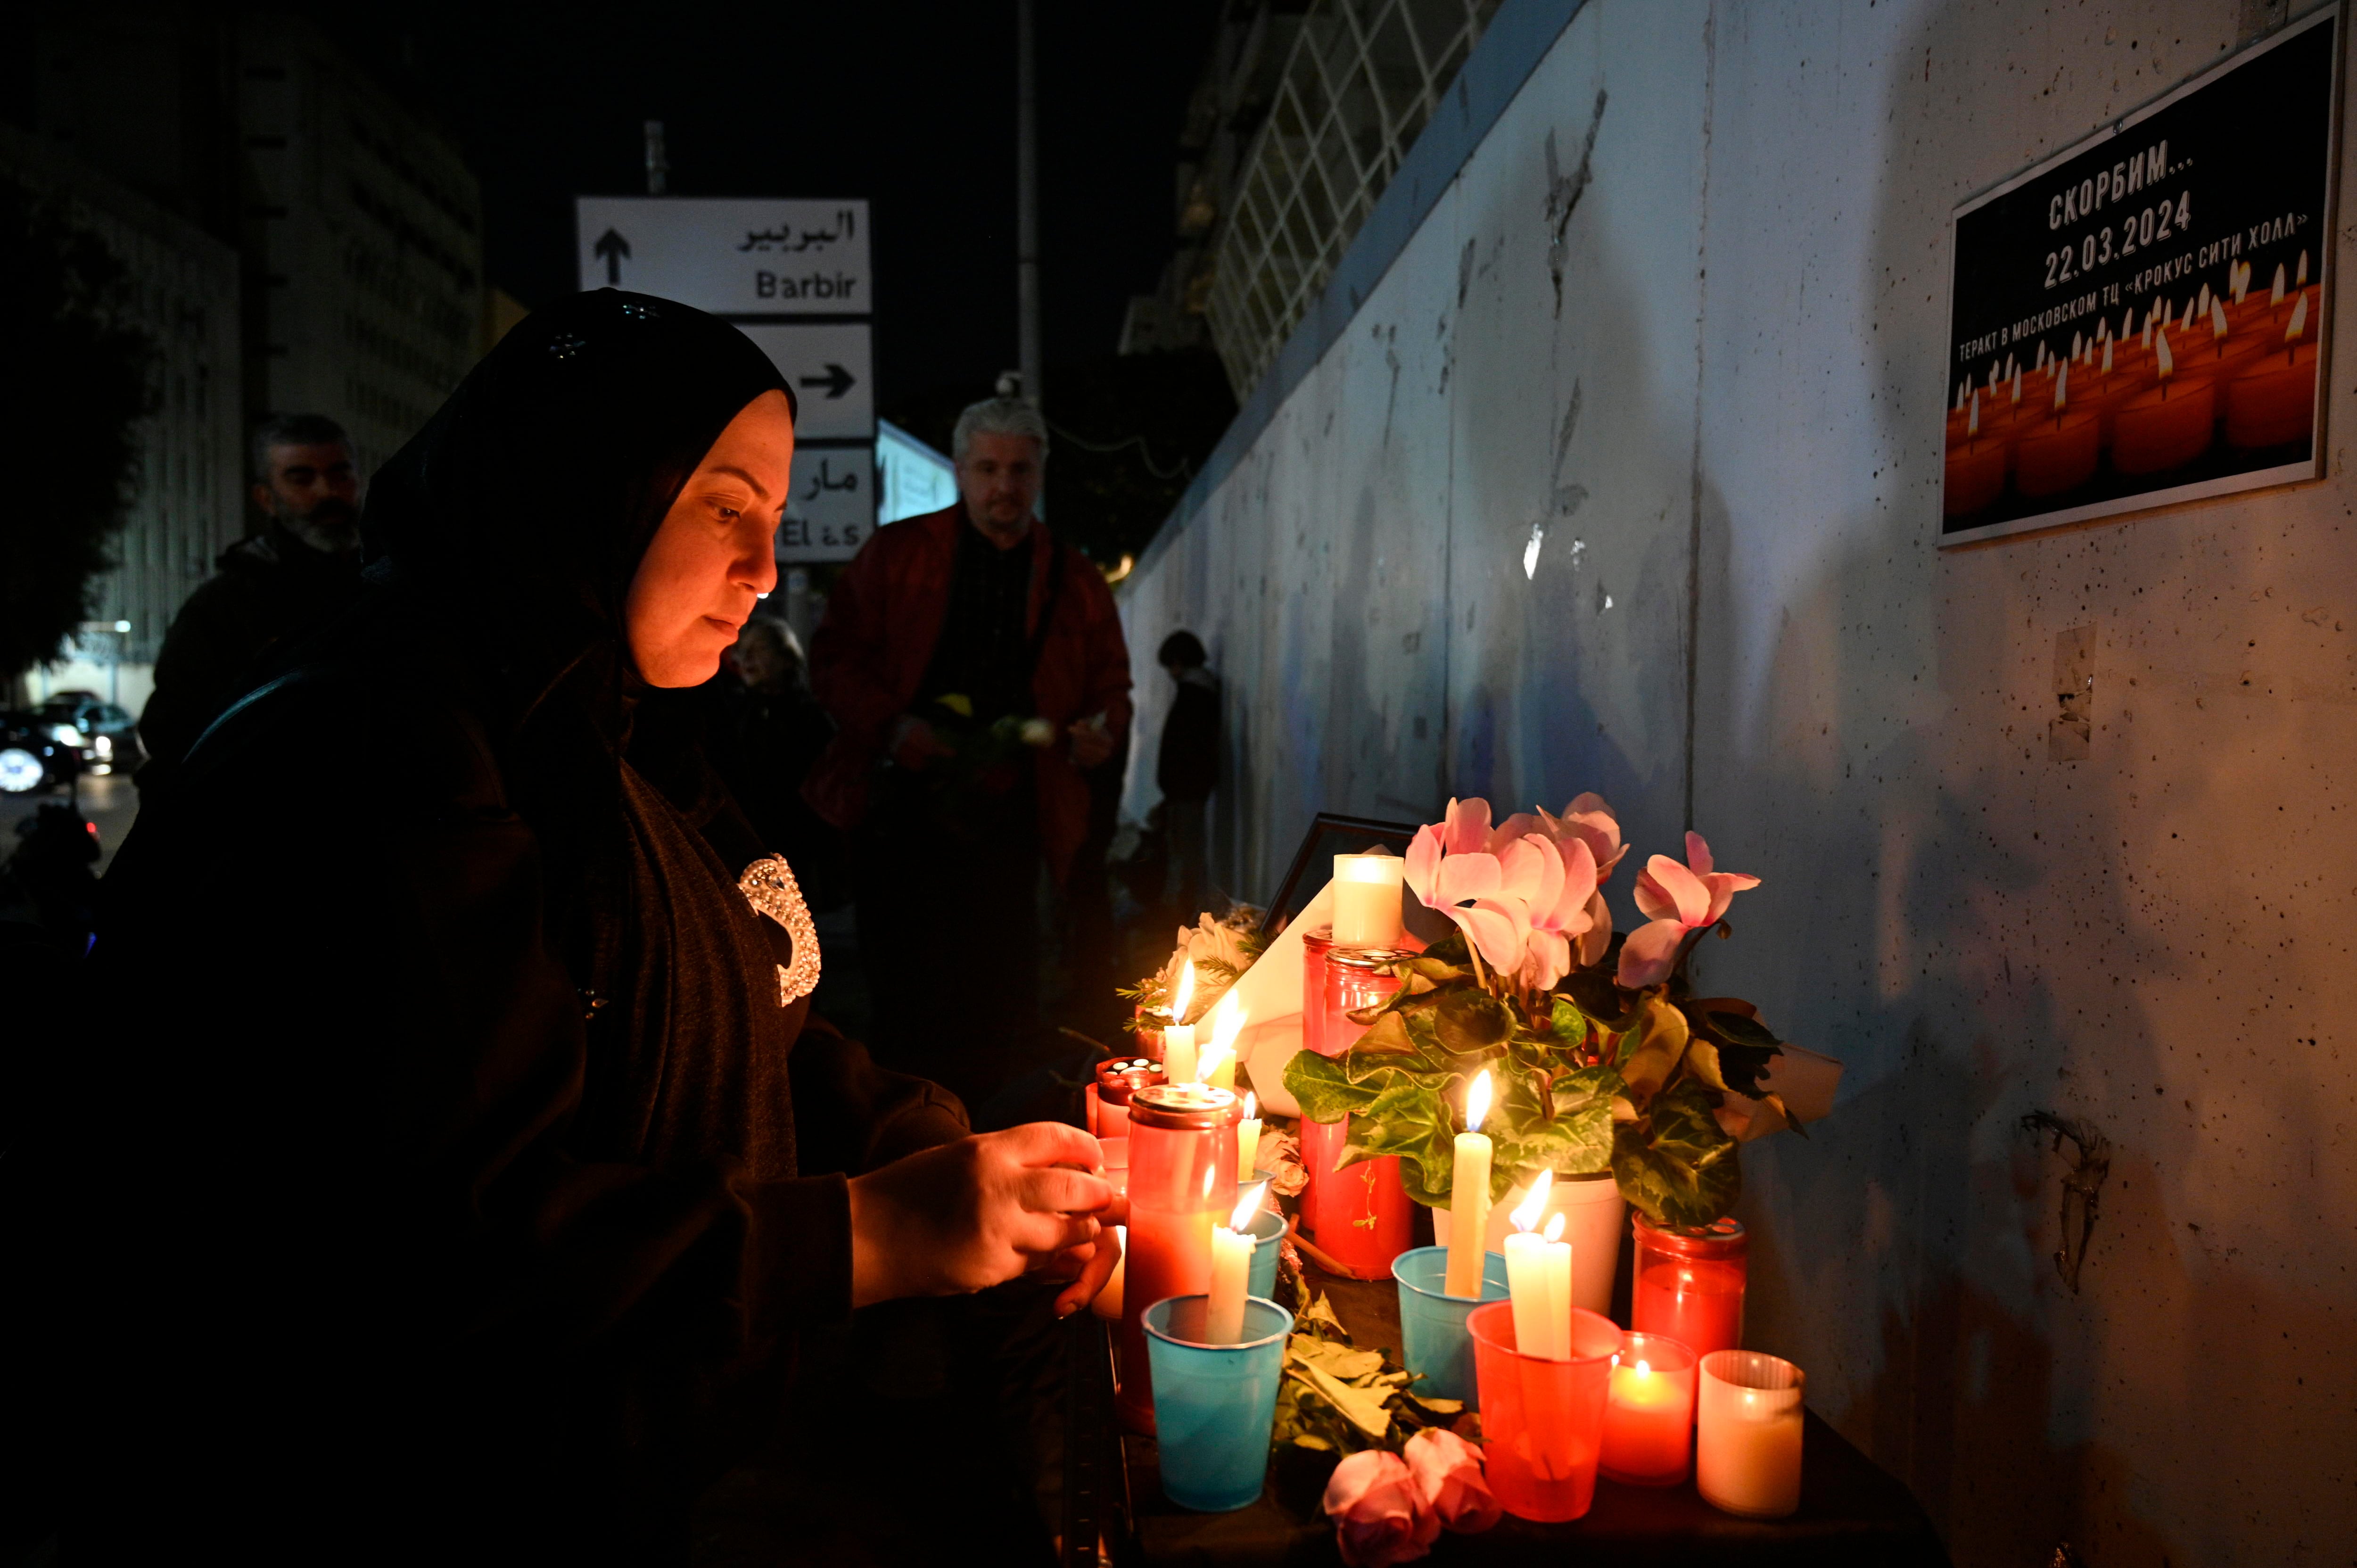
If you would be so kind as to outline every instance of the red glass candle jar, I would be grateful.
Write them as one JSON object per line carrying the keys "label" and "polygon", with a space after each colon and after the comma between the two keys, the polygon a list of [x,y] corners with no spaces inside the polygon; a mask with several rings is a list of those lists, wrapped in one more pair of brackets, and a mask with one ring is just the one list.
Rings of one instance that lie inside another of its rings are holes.
{"label": "red glass candle jar", "polygon": [[1094,1109],[1092,1132],[1101,1139],[1127,1137],[1129,1102],[1136,1090],[1165,1081],[1161,1069],[1148,1058],[1116,1058],[1097,1066],[1095,1082],[1091,1086]]}
{"label": "red glass candle jar", "polygon": [[1323,926],[1305,933],[1303,944],[1303,1047],[1323,1056],[1338,1055],[1340,1047],[1326,1048],[1322,1001],[1326,957],[1333,948],[1330,926]]}
{"label": "red glass candle jar", "polygon": [[1740,1348],[1747,1277],[1748,1238],[1741,1223],[1727,1217],[1696,1230],[1676,1230],[1657,1226],[1641,1214],[1635,1218],[1634,1278],[1631,1305],[1631,1328],[1637,1332],[1664,1336],[1686,1346],[1698,1358],[1718,1350]]}
{"label": "red glass candle jar", "polygon": [[[1401,1183],[1398,1156],[1386,1156],[1336,1169],[1348,1138],[1349,1119],[1332,1124],[1301,1123],[1301,1148],[1308,1183],[1303,1197],[1304,1223],[1318,1248],[1359,1278],[1386,1278],[1394,1260],[1412,1244],[1413,1209]],[[1405,950],[1329,948],[1324,956],[1318,989],[1306,997],[1305,1020],[1318,1016],[1321,1053],[1339,1057],[1369,1027],[1347,1016],[1354,1010],[1379,1004],[1394,994],[1402,982],[1385,967],[1414,955]]]}
{"label": "red glass candle jar", "polygon": [[1129,1102],[1128,1196],[1129,1201],[1117,1402],[1119,1419],[1134,1432],[1152,1433],[1155,1419],[1146,1339],[1140,1318],[1146,1309],[1169,1297],[1209,1293],[1212,1228],[1229,1218],[1236,1204],[1238,1101],[1231,1091],[1193,1084],[1161,1084],[1138,1090]]}

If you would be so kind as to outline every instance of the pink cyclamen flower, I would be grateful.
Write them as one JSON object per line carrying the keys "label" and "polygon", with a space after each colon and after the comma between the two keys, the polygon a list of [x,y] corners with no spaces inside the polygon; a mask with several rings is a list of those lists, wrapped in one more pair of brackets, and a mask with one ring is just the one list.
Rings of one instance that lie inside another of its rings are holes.
{"label": "pink cyclamen flower", "polygon": [[1659,854],[1651,858],[1635,888],[1636,902],[1650,922],[1629,935],[1621,954],[1617,982],[1625,989],[1639,989],[1660,983],[1670,972],[1686,932],[1706,929],[1722,918],[1735,892],[1759,886],[1760,879],[1753,875],[1716,872],[1708,845],[1699,833],[1686,834],[1687,862],[1684,865]]}
{"label": "pink cyclamen flower", "polygon": [[1424,904],[1455,921],[1493,970],[1509,975],[1522,968],[1532,921],[1532,906],[1546,876],[1545,851],[1527,839],[1507,843],[1492,853],[1489,802],[1476,799],[1450,802],[1443,822],[1420,827],[1405,855],[1405,882]]}
{"label": "pink cyclamen flower", "polygon": [[1397,1455],[1372,1448],[1345,1457],[1332,1474],[1322,1498],[1324,1510],[1335,1522],[1338,1544],[1344,1563],[1354,1568],[1384,1568],[1426,1556],[1440,1530],[1440,1523],[1418,1489],[1407,1466]]}
{"label": "pink cyclamen flower", "polygon": [[1519,981],[1535,990],[1549,990],[1569,972],[1574,961],[1574,941],[1582,940],[1596,922],[1593,906],[1599,905],[1595,864],[1586,841],[1573,836],[1565,848],[1542,834],[1533,833],[1522,842],[1534,848],[1541,860],[1541,878],[1530,907],[1530,929]]}
{"label": "pink cyclamen flower", "polygon": [[1405,1460],[1419,1494],[1442,1528],[1453,1532],[1470,1533],[1488,1530],[1497,1523],[1502,1509],[1485,1480],[1482,1450],[1451,1432],[1438,1427],[1417,1432],[1405,1444]]}

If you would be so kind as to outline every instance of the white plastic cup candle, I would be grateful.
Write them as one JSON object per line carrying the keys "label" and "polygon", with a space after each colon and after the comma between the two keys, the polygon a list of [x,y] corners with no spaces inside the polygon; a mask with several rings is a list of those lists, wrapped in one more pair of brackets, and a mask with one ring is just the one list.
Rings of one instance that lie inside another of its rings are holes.
{"label": "white plastic cup candle", "polygon": [[1363,854],[1339,854],[1334,857],[1332,942],[1339,947],[1394,948],[1402,938],[1401,904],[1405,863],[1400,856],[1378,851]]}
{"label": "white plastic cup candle", "polygon": [[1491,1138],[1478,1131],[1491,1104],[1492,1090],[1490,1071],[1486,1069],[1476,1077],[1468,1090],[1465,1112],[1466,1131],[1455,1135],[1451,1198],[1451,1229],[1444,1285],[1445,1294],[1453,1297],[1479,1300],[1481,1296],[1493,1150]]}
{"label": "white plastic cup candle", "polygon": [[1244,1096],[1243,1118],[1239,1122],[1237,1134],[1238,1156],[1238,1178],[1241,1183],[1252,1180],[1256,1168],[1257,1147],[1262,1127],[1262,1120],[1257,1116],[1256,1095],[1249,1091]]}
{"label": "white plastic cup candle", "polygon": [[1794,1513],[1799,1504],[1802,1468],[1803,1373],[1790,1362],[1760,1352],[1731,1349],[1712,1352],[1702,1359],[1698,1396],[1695,1481],[1704,1499],[1721,1510],[1746,1518],[1778,1519]]}
{"label": "white plastic cup candle", "polygon": [[1524,1202],[1511,1215],[1516,1230],[1506,1238],[1504,1250],[1516,1346],[1525,1355],[1560,1361],[1570,1358],[1571,1245],[1559,1240],[1565,1216],[1555,1213],[1544,1234],[1532,1229],[1544,1209],[1553,1173],[1542,1170]]}
{"label": "white plastic cup candle", "polygon": [[1258,1198],[1257,1193],[1241,1202],[1228,1225],[1215,1227],[1212,1231],[1211,1273],[1205,1316],[1204,1343],[1217,1345],[1237,1344],[1242,1340],[1247,1284],[1256,1239],[1249,1232]]}

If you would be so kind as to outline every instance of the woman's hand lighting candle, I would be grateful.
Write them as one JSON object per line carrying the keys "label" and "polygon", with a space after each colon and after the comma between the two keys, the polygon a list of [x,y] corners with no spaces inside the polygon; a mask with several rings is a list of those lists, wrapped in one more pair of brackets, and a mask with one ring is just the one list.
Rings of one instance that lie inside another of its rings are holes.
{"label": "woman's hand lighting candle", "polygon": [[1243,1115],[1238,1125],[1238,1181],[1246,1183],[1253,1178],[1256,1168],[1257,1147],[1263,1123],[1257,1113],[1256,1096],[1248,1090],[1243,1101]]}
{"label": "woman's hand lighting candle", "polygon": [[1183,1022],[1192,999],[1195,979],[1191,961],[1182,964],[1180,976],[1173,988],[1169,1009],[1172,1023],[1162,1030],[1166,1080],[1176,1085],[1198,1081],[1197,1053],[1194,1026]]}
{"label": "woman's hand lighting candle", "polygon": [[1225,1226],[1214,1227],[1211,1235],[1211,1269],[1205,1318],[1204,1343],[1225,1346],[1241,1342],[1250,1268],[1256,1243],[1250,1230],[1258,1197],[1256,1192],[1241,1202]]}
{"label": "woman's hand lighting candle", "polygon": [[1523,1354],[1551,1359],[1567,1359],[1572,1247],[1559,1239],[1565,1219],[1560,1213],[1555,1215],[1544,1235],[1532,1229],[1544,1211],[1553,1172],[1542,1170],[1524,1202],[1512,1213],[1515,1231],[1506,1238],[1504,1251],[1516,1344]]}
{"label": "woman's hand lighting candle", "polygon": [[1334,898],[1332,941],[1340,947],[1391,948],[1398,946],[1402,936],[1401,904],[1405,862],[1399,856],[1383,853],[1361,854],[1339,854],[1334,857]]}
{"label": "woman's hand lighting candle", "polygon": [[1465,1110],[1466,1131],[1455,1135],[1451,1200],[1451,1231],[1444,1289],[1449,1296],[1479,1300],[1482,1293],[1482,1274],[1493,1151],[1491,1138],[1478,1131],[1491,1105],[1492,1088],[1490,1071],[1485,1069],[1469,1087]]}

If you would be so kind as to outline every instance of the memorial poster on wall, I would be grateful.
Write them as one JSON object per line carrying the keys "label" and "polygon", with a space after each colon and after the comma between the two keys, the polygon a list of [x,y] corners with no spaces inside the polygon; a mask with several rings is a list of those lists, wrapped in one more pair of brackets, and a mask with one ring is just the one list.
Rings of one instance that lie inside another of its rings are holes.
{"label": "memorial poster on wall", "polygon": [[2337,5],[2300,20],[2101,133],[1956,209],[1940,544],[1952,545],[2319,476],[2337,119]]}

